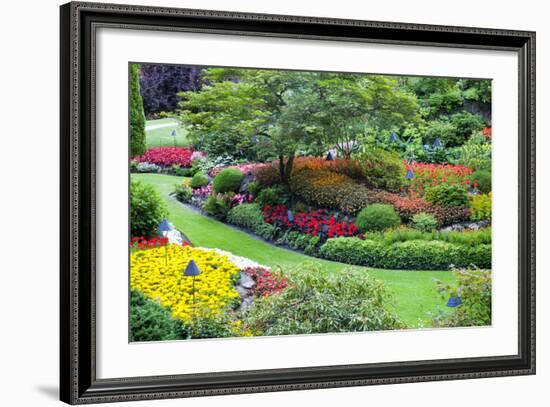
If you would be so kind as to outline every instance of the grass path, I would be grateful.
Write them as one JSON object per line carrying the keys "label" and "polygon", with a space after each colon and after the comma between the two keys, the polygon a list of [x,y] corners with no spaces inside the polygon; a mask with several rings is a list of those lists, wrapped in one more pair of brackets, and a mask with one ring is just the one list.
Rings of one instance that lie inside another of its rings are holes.
{"label": "grass path", "polygon": [[151,120],[146,121],[146,142],[148,148],[165,146],[174,147],[174,137],[170,135],[174,129],[176,132],[176,146],[181,147],[187,146],[186,132],[184,128],[179,125],[177,120],[170,118],[163,118],[165,119]]}
{"label": "grass path", "polygon": [[367,273],[373,277],[384,281],[394,295],[396,311],[404,322],[410,327],[429,326],[431,321],[426,312],[434,311],[437,306],[444,307],[445,303],[439,296],[435,289],[434,278],[449,282],[454,278],[449,271],[408,271],[373,269],[361,267],[355,267],[340,263],[314,258],[270,244],[264,241],[256,239],[246,233],[230,227],[220,222],[202,215],[188,208],[169,196],[175,185],[181,183],[182,177],[169,176],[156,174],[132,174],[132,178],[139,179],[143,182],[151,185],[159,192],[166,203],[170,212],[169,220],[197,246],[223,249],[271,267],[280,266],[284,268],[299,266],[309,261],[317,262],[323,265],[327,272],[356,272]]}

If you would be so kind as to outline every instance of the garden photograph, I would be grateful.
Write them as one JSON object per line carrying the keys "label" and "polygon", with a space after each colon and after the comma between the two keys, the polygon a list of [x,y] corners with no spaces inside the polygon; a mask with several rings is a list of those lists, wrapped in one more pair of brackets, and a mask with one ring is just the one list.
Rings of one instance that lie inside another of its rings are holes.
{"label": "garden photograph", "polygon": [[186,65],[131,62],[128,69],[129,147],[128,165],[129,171],[129,293],[129,330],[129,342],[139,342],[290,335],[326,334],[416,329],[449,329],[491,326],[492,185],[491,79],[461,78]]}

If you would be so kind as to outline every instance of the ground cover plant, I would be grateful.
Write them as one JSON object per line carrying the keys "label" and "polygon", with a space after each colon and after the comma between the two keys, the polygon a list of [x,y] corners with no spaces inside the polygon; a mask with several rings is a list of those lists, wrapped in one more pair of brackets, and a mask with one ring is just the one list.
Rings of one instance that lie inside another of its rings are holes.
{"label": "ground cover plant", "polygon": [[[491,81],[302,71],[132,64],[131,73],[131,143],[129,165],[131,174],[130,233],[131,340],[139,341],[344,332],[411,328],[486,325],[491,321],[486,309],[490,295],[492,190],[491,179]],[[442,311],[449,297],[460,291],[463,308]],[[195,282],[184,271],[197,265],[199,272]]]}

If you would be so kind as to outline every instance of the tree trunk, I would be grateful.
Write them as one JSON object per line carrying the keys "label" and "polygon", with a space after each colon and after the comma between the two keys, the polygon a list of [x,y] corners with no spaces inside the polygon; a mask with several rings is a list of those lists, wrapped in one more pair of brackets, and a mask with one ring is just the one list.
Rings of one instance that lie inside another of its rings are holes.
{"label": "tree trunk", "polygon": [[281,181],[285,184],[288,184],[290,179],[291,174],[293,167],[294,157],[295,159],[294,154],[291,154],[287,159],[285,164],[284,156],[280,155],[279,158],[279,169]]}

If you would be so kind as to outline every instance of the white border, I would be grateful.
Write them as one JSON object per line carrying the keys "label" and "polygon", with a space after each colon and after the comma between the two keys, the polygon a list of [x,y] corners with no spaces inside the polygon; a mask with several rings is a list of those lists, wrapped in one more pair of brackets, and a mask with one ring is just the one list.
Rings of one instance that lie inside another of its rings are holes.
{"label": "white border", "polygon": [[[101,28],[97,31],[97,363],[97,378],[105,378],[258,369],[449,358],[516,354],[518,347],[517,259],[518,212],[517,199],[518,62],[516,53],[504,52],[337,42],[125,30]],[[127,101],[128,61],[319,70],[489,78],[493,78],[493,279],[493,327],[305,336],[274,337],[134,344],[127,343],[127,290],[128,278],[127,237]]]}

